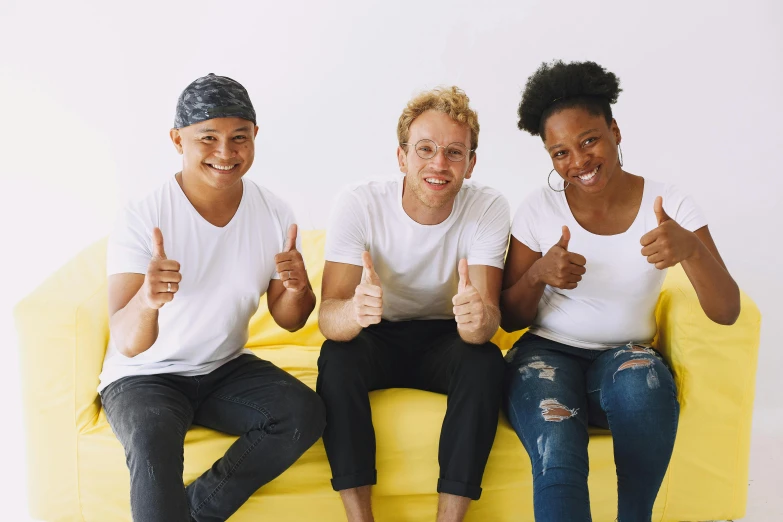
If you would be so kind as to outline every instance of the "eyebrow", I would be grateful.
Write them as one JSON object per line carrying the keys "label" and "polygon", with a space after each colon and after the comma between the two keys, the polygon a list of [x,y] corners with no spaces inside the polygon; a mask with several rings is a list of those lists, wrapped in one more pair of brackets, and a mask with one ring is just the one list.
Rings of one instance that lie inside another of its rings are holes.
{"label": "eyebrow", "polygon": [[[595,128],[584,131],[577,136],[577,140],[588,134],[593,132],[597,132],[599,130]],[[556,144],[547,148],[547,151],[550,151],[555,148],[563,146],[563,144]]]}
{"label": "eyebrow", "polygon": [[[215,129],[211,128],[204,128],[196,130],[199,133],[219,133],[219,131]],[[246,132],[250,131],[250,126],[246,125],[243,126],[238,128],[233,131],[234,132]]]}

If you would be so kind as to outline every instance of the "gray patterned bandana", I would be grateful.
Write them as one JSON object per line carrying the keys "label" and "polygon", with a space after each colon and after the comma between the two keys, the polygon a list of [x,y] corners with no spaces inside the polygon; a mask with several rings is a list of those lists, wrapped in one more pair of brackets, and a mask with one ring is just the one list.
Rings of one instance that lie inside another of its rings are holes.
{"label": "gray patterned bandana", "polygon": [[247,92],[243,86],[231,78],[220,76],[211,73],[206,76],[197,79],[188,86],[180,95],[177,104],[174,125],[177,129],[210,119],[225,117],[236,117],[248,120],[256,124],[256,114]]}

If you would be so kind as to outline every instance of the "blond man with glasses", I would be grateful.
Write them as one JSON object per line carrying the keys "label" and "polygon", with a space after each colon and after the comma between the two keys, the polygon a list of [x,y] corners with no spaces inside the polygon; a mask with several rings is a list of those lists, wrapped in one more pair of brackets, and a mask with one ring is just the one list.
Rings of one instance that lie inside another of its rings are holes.
{"label": "blond man with glasses", "polygon": [[479,499],[481,479],[496,431],[504,367],[500,350],[489,341],[498,327],[502,270],[510,223],[508,203],[497,190],[463,182],[473,175],[479,131],[478,119],[463,91],[455,87],[427,91],[410,100],[398,122],[398,165],[404,176],[394,181],[365,183],[345,190],[337,202],[328,234],[319,323],[326,340],[320,353],[317,389],[328,410],[324,441],[333,476],[332,485],[340,494],[350,521],[373,521],[369,491],[376,482],[375,441],[368,391],[396,387],[413,388],[448,394],[448,404],[440,438],[439,459],[440,468],[438,521],[462,521],[471,500]]}

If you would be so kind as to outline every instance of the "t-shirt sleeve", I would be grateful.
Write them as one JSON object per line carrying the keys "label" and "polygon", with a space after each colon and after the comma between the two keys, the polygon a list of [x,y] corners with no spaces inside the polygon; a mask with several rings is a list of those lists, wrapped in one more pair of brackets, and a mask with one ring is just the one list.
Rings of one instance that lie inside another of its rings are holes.
{"label": "t-shirt sleeve", "polygon": [[506,197],[498,196],[490,205],[478,223],[475,239],[471,247],[467,260],[469,265],[485,265],[503,269],[506,249],[508,242],[510,223],[510,209]]}
{"label": "t-shirt sleeve", "polygon": [[680,226],[692,232],[707,225],[706,218],[692,197],[673,185],[667,185],[664,190],[663,201],[663,207],[666,214],[673,218]]}
{"label": "t-shirt sleeve", "polygon": [[[278,252],[282,252],[287,241],[289,227],[293,224],[297,223],[294,212],[289,204],[280,199],[277,199],[278,212],[280,228],[280,240],[278,250]],[[301,229],[298,229],[295,248],[298,252],[302,253]],[[279,273],[275,270],[272,279],[280,279]]]}
{"label": "t-shirt sleeve", "polygon": [[512,236],[520,242],[535,252],[542,252],[542,250],[538,236],[535,232],[535,226],[537,222],[536,215],[536,199],[534,199],[535,194],[528,197],[521,203],[514,216],[511,231]]}
{"label": "t-shirt sleeve", "polygon": [[356,194],[350,191],[345,191],[339,195],[334,205],[326,238],[325,257],[326,261],[343,263],[362,266],[362,253],[368,249],[367,240],[367,221],[362,210],[361,203]]}
{"label": "t-shirt sleeve", "polygon": [[152,231],[155,225],[146,221],[138,211],[130,207],[126,207],[115,221],[113,229],[109,237],[107,251],[107,276],[123,273],[131,273],[146,274],[148,266],[152,257]]}

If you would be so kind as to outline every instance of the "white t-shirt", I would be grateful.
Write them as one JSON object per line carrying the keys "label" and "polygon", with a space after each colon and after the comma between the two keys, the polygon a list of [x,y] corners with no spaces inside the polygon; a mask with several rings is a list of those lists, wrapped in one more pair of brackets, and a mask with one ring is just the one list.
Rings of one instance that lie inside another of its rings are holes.
{"label": "white t-shirt", "polygon": [[530,194],[519,208],[512,223],[512,236],[532,250],[544,254],[560,239],[563,225],[568,226],[571,235],[568,250],[586,258],[586,272],[575,290],[564,290],[547,286],[538,305],[538,311],[530,332],[545,338],[576,347],[601,350],[635,342],[646,344],[651,342],[656,332],[654,312],[666,271],[656,269],[641,253],[641,237],[658,226],[654,208],[654,199],[662,195],[664,211],[686,230],[694,231],[706,225],[706,220],[692,199],[673,186],[645,179],[641,207],[631,227],[621,234],[606,236],[593,234],[582,228],[574,218],[564,194],[544,187]]}
{"label": "white t-shirt", "polygon": [[510,210],[506,200],[497,190],[466,182],[456,197],[452,211],[447,219],[437,225],[421,225],[407,215],[402,206],[404,176],[396,180],[364,183],[345,190],[336,200],[326,241],[325,260],[361,266],[363,251],[369,251],[383,287],[383,319],[394,321],[417,319],[454,319],[452,300],[458,289],[458,261],[465,257],[470,265],[486,265],[502,269],[509,234]]}
{"label": "white t-shirt", "polygon": [[182,280],[173,300],[162,307],[159,313],[159,332],[156,342],[144,352],[130,359],[118,352],[111,337],[100,378],[99,392],[112,382],[125,376],[167,373],[190,376],[208,373],[245,352],[249,320],[257,310],[260,298],[266,291],[271,279],[278,278],[274,258],[283,249],[289,225],[295,222],[291,208],[271,192],[244,178],[242,198],[236,213],[228,224],[222,228],[212,225],[197,212],[173,176],[164,185],[139,201],[129,204],[119,217],[109,239],[107,258],[107,275],[126,273],[146,274],[152,255],[152,231],[155,226],[162,230],[166,258],[180,262]]}

